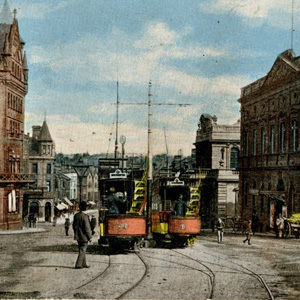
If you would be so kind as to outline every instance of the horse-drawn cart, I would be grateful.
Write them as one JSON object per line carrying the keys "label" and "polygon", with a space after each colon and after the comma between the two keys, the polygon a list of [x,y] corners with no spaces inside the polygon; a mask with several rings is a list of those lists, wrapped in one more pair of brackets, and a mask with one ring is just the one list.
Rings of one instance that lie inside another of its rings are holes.
{"label": "horse-drawn cart", "polygon": [[291,237],[293,235],[297,238],[299,238],[300,236],[300,214],[298,213],[299,214],[294,214],[290,217],[285,219],[284,224],[284,236],[287,238]]}

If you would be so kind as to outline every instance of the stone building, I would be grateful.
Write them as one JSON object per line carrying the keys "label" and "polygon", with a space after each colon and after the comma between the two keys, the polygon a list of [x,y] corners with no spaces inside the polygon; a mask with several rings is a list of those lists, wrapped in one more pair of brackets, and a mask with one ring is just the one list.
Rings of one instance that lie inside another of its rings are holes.
{"label": "stone building", "polygon": [[287,216],[300,211],[300,174],[299,137],[300,107],[300,57],[296,57],[292,50],[287,50],[278,56],[268,74],[247,86],[242,88],[240,100],[241,106],[241,137],[240,200],[239,198],[242,218],[253,218],[258,226],[257,230],[263,231],[274,228],[274,220],[280,213]]}
{"label": "stone building", "polygon": [[24,49],[25,42],[20,38],[18,23],[16,16],[16,10],[14,10],[14,17],[11,13],[7,0],[5,0],[3,8],[0,14],[0,103],[1,107],[0,112],[0,229],[16,229],[22,227],[22,203],[23,201],[22,188],[28,184],[34,182],[34,178],[25,172],[23,160],[24,120],[25,99],[28,89],[28,70],[26,56]]}
{"label": "stone building", "polygon": [[41,126],[32,126],[32,137],[28,137],[28,144],[24,143],[24,148],[29,148],[26,160],[28,172],[35,174],[36,178],[35,183],[24,190],[23,213],[23,217],[29,216],[31,214],[36,216],[39,222],[51,222],[54,214],[55,192],[54,163],[55,149],[55,145],[50,134],[46,119]]}
{"label": "stone building", "polygon": [[[214,221],[217,216],[222,218],[227,221],[228,226],[233,225],[233,219],[239,217],[238,208],[238,194],[239,174],[238,170],[239,164],[240,140],[240,122],[230,125],[218,125],[216,116],[211,116],[207,114],[202,114],[199,121],[195,144],[196,150],[196,167],[200,169],[200,173],[202,177],[201,204],[201,215],[203,227],[208,227],[213,226]],[[199,173],[191,176],[191,180],[199,180]]]}
{"label": "stone building", "polygon": [[92,206],[94,206],[99,202],[99,198],[98,177],[98,168],[91,166],[90,166],[87,172],[86,181],[86,190],[87,188],[86,197],[87,195],[86,199],[88,203]]}

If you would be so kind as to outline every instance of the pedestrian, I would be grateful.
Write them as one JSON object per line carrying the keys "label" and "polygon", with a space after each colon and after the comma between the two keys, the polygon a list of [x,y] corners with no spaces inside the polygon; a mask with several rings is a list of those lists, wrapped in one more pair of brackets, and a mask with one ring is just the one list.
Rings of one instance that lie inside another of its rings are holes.
{"label": "pedestrian", "polygon": [[92,235],[96,234],[95,233],[94,228],[95,230],[96,224],[96,219],[93,214],[91,220],[91,225]]}
{"label": "pedestrian", "polygon": [[221,218],[218,218],[217,222],[216,226],[217,224],[218,238],[218,243],[222,243],[223,239],[224,229],[225,225]]}
{"label": "pedestrian", "polygon": [[281,214],[280,213],[277,219],[276,218],[277,236],[278,238],[282,238],[285,236],[283,235],[284,229],[284,220]]}
{"label": "pedestrian", "polygon": [[32,214],[29,214],[28,219],[30,229],[32,226],[32,222],[33,218]]}
{"label": "pedestrian", "polygon": [[70,225],[70,219],[68,218],[66,218],[64,226],[65,228],[65,232],[66,236],[70,235],[68,234]]}
{"label": "pedestrian", "polygon": [[53,226],[55,227],[57,223],[57,217],[55,215],[53,218]]}
{"label": "pedestrian", "polygon": [[78,246],[78,251],[79,251],[77,260],[75,265],[75,269],[89,268],[89,267],[86,262],[86,252],[89,240],[90,242],[92,237],[92,232],[89,217],[83,212],[85,211],[87,207],[87,203],[85,201],[81,201],[79,205],[80,212],[75,214],[73,224],[74,235],[74,239],[77,240]]}
{"label": "pedestrian", "polygon": [[248,241],[248,245],[251,245],[251,241],[252,229],[252,222],[253,221],[249,220],[245,222],[245,232],[246,238],[243,242],[243,243],[247,243],[245,242]]}
{"label": "pedestrian", "polygon": [[34,215],[32,219],[33,227],[34,228],[36,228],[37,219],[35,215]]}

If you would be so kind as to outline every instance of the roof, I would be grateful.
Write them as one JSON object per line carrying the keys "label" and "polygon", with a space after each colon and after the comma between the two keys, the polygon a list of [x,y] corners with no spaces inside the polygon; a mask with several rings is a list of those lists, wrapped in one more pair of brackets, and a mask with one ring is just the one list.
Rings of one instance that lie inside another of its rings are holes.
{"label": "roof", "polygon": [[50,133],[48,126],[46,122],[46,120],[44,120],[40,133],[39,138],[38,137],[39,141],[53,142],[51,141],[53,141],[51,136]]}
{"label": "roof", "polygon": [[285,51],[278,55],[272,67],[267,75],[257,80],[242,88],[242,92],[241,97],[247,96],[259,91],[264,88],[270,86],[270,87],[275,86],[275,87],[282,83],[286,79],[290,78],[290,77],[300,73],[300,58],[295,56],[294,51],[290,49]]}
{"label": "roof", "polygon": [[5,0],[3,7],[0,14],[0,23],[3,24],[10,24],[10,26],[13,22],[13,16],[10,9],[8,2],[8,0]]}
{"label": "roof", "polygon": [[3,52],[4,50],[4,49],[6,38],[9,34],[10,33],[11,25],[5,24],[1,24],[0,22],[0,51]]}

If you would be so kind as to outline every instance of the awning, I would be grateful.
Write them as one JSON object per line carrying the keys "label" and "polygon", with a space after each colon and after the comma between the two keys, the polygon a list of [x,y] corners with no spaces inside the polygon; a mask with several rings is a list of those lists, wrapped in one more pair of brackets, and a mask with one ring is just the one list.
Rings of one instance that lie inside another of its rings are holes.
{"label": "awning", "polygon": [[64,200],[68,205],[73,206],[73,203],[66,197],[64,197]]}
{"label": "awning", "polygon": [[66,208],[64,209],[68,209],[68,205],[64,204],[66,203],[62,203],[60,204]]}
{"label": "awning", "polygon": [[63,210],[67,208],[66,206],[61,204],[57,204],[55,207],[59,210]]}
{"label": "awning", "polygon": [[93,201],[89,201],[88,204],[92,205],[96,205],[97,204]]}

